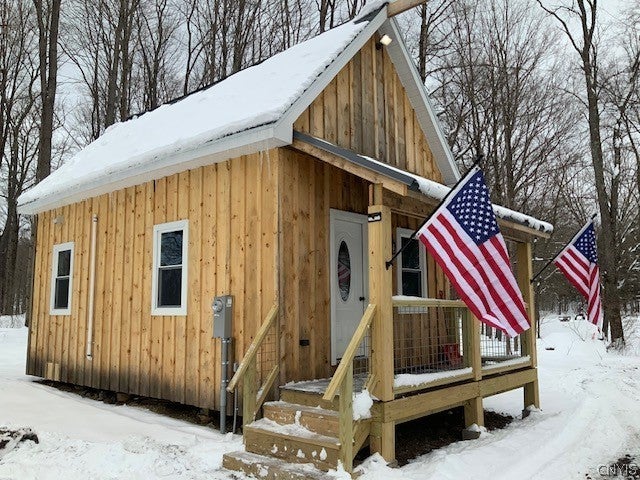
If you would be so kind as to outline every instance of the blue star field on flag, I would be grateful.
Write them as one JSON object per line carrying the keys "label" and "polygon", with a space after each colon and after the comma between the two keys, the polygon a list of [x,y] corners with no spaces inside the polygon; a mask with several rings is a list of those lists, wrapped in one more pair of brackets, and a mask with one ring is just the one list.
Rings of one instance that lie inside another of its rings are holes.
{"label": "blue star field on flag", "polygon": [[471,176],[466,184],[453,198],[447,206],[447,209],[455,216],[457,221],[478,246],[500,232],[493,209],[488,189],[486,185],[482,171],[478,171]]}
{"label": "blue star field on flag", "polygon": [[592,263],[598,263],[595,232],[593,224],[592,224],[575,240],[574,245],[578,251],[588,259]]}

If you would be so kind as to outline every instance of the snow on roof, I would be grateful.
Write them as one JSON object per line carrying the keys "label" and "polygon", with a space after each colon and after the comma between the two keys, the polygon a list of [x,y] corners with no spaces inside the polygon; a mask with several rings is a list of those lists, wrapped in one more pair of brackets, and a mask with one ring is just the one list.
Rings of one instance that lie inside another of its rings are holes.
{"label": "snow on roof", "polygon": [[[112,182],[103,178],[110,175],[116,182],[129,172],[133,176],[141,167],[150,168],[170,156],[195,150],[216,140],[244,131],[276,122],[369,23],[360,17],[355,20],[330,30],[270,58],[259,64],[241,71],[210,87],[192,94],[174,103],[167,104],[133,119],[110,126],[103,135],[73,156],[47,178],[20,196],[19,203],[20,207],[54,196],[63,196],[74,190],[87,190],[87,185]],[[32,214],[38,208],[21,208]]]}
{"label": "snow on roof", "polygon": [[[417,182],[420,192],[429,197],[440,201],[444,199],[451,189],[450,187],[393,166],[379,161],[373,158],[361,155],[372,162],[382,165],[387,168],[395,170],[411,177]],[[553,232],[553,225],[520,212],[501,206],[493,204],[493,208],[494,212],[498,218],[515,223],[520,224],[538,231],[549,234]]]}

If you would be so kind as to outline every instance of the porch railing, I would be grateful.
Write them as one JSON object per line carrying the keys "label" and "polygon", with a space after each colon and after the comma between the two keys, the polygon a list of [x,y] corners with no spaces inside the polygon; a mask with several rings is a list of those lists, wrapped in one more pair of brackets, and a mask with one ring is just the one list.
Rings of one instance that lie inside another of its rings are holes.
{"label": "porch railing", "polygon": [[[331,403],[339,393],[339,432],[340,450],[339,459],[347,472],[351,472],[353,466],[354,448],[354,439],[362,437],[366,438],[367,434],[355,431],[353,419],[353,382],[354,362],[357,352],[361,350],[361,345],[367,336],[376,310],[376,305],[369,304],[363,315],[355,332],[324,394],[323,399]],[[371,376],[369,371],[369,377],[365,382],[365,389],[371,382]],[[369,352],[364,353],[368,356]]]}
{"label": "porch railing", "polygon": [[241,382],[243,387],[243,426],[252,422],[266,399],[279,373],[279,364],[277,356],[277,342],[276,321],[278,310],[278,304],[274,304],[268,313],[259,330],[246,352],[238,368],[227,387],[227,392],[232,392]]}
{"label": "porch railing", "polygon": [[394,325],[394,394],[400,394],[425,388],[472,379],[480,379],[482,376],[524,367],[531,362],[520,338],[509,339],[506,335],[480,325],[462,301],[411,297],[394,297],[392,302],[394,309],[393,321]]}

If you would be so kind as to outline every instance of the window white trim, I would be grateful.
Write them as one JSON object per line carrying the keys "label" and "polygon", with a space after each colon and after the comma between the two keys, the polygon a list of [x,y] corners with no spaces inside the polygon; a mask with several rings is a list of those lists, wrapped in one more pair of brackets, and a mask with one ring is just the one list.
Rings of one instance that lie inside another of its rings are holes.
{"label": "window white trim", "polygon": [[[153,238],[153,262],[152,283],[151,314],[154,316],[187,316],[187,296],[188,274],[188,246],[189,242],[188,233],[188,220],[182,220],[178,221],[154,225]],[[160,241],[162,233],[177,231],[180,229],[183,233],[182,255],[181,304],[179,307],[164,307],[158,306],[158,296],[160,256]]]}
{"label": "window white trim", "polygon": [[[71,315],[71,311],[73,295],[73,279],[74,253],[75,247],[74,242],[66,242],[68,243],[57,244],[53,246],[50,297],[50,315]],[[56,283],[58,267],[59,253],[70,249],[69,283],[67,308],[55,308],[55,297]]]}
{"label": "window white trim", "polygon": [[[415,239],[419,245],[420,268],[422,280],[422,288],[421,297],[428,297],[427,269],[426,250],[425,246],[416,237]],[[403,270],[402,265],[402,252],[396,261],[397,289],[398,295],[404,295],[402,281],[402,274]],[[400,249],[402,246],[402,238],[409,238],[414,231],[409,229],[398,227],[396,230],[396,249]]]}

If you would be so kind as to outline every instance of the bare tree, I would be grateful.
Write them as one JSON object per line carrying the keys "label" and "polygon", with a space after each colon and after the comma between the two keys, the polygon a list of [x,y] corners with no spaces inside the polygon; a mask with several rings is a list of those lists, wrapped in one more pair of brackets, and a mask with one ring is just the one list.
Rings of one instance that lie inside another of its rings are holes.
{"label": "bare tree", "polygon": [[58,55],[58,41],[61,4],[61,0],[33,0],[36,12],[39,38],[39,65],[41,106],[42,112],[40,122],[40,136],[36,176],[37,182],[48,176],[51,170],[51,151],[54,117],[55,102],[57,87]]}
{"label": "bare tree", "polygon": [[38,40],[34,26],[35,19],[34,13],[25,3],[18,1],[4,2],[0,7],[0,22],[3,26],[0,42],[0,140],[0,178],[2,182],[0,192],[4,201],[4,224],[0,239],[0,313],[16,314],[15,289],[19,237],[20,221],[17,211],[17,199],[24,189],[31,171],[32,162],[36,157],[39,138],[35,110],[37,98],[36,86],[39,70],[37,50]]}
{"label": "bare tree", "polygon": [[65,54],[75,65],[82,83],[86,88],[90,101],[81,108],[78,123],[89,129],[83,133],[86,141],[94,140],[110,125],[129,116],[135,93],[131,87],[135,46],[138,42],[136,35],[137,16],[139,12],[139,0],[99,0],[95,2],[86,2],[79,0],[69,0],[68,6],[63,13],[63,20],[65,27],[65,36],[62,42],[62,47]]}
{"label": "bare tree", "polygon": [[176,97],[179,88],[177,78],[177,69],[172,66],[176,63],[177,52],[173,41],[178,29],[178,13],[172,9],[168,0],[146,0],[141,3],[140,13],[137,17],[138,42],[140,58],[140,63],[143,98],[139,110],[147,110],[154,109],[164,102]]}
{"label": "bare tree", "polygon": [[[619,226],[617,220],[618,199],[616,184],[612,185],[612,189],[607,189],[605,173],[605,165],[601,132],[600,92],[601,86],[601,75],[596,38],[598,22],[597,17],[597,0],[574,0],[570,5],[550,8],[544,5],[542,0],[536,0],[542,9],[556,19],[579,58],[583,77],[589,135],[589,147],[592,163],[601,222],[604,233],[600,238],[601,245],[599,259],[602,268],[603,286],[604,331],[610,326],[612,346],[618,347],[624,345],[624,336],[621,315],[621,303],[618,289],[619,277],[616,248],[619,237]],[[579,24],[579,32],[575,32],[568,23],[576,20]]]}
{"label": "bare tree", "polygon": [[553,37],[544,32],[544,19],[537,18],[531,6],[524,2],[501,0],[481,3],[457,2],[446,18],[429,37],[447,39],[437,54],[430,57],[428,67],[429,83],[433,88],[432,95],[442,110],[441,117],[449,128],[449,141],[456,157],[462,166],[478,151],[486,154],[485,170],[496,202],[512,208],[532,212],[545,207],[549,194],[548,175],[560,176],[567,166],[566,158],[573,148],[571,138],[575,124],[568,96],[558,91],[564,80]]}

